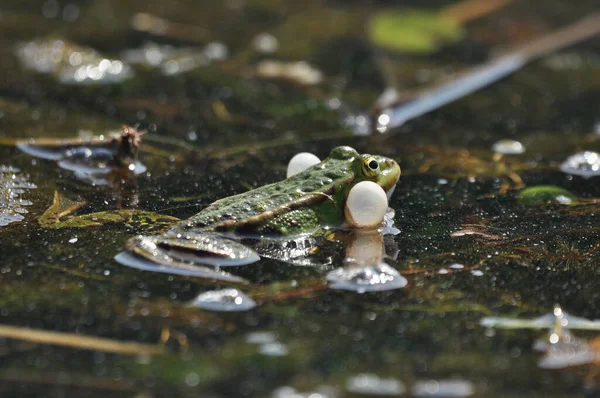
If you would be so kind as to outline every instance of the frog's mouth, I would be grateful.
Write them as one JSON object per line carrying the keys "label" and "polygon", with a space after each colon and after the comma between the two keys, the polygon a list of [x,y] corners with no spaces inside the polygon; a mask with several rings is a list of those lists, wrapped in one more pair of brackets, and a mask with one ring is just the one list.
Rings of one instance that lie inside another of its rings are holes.
{"label": "frog's mouth", "polygon": [[395,190],[397,183],[394,183],[394,184],[391,188],[386,191],[386,195],[389,202],[390,201],[393,194]]}

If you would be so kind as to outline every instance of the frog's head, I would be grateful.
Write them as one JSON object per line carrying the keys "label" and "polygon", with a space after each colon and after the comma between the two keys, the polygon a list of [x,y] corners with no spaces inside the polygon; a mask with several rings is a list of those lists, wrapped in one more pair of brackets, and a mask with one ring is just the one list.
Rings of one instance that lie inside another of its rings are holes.
{"label": "frog's head", "polygon": [[346,160],[351,161],[355,176],[355,183],[362,181],[373,181],[382,187],[386,193],[389,201],[392,194],[401,174],[401,169],[397,162],[392,159],[377,155],[364,154],[360,155],[357,151],[350,147],[337,147],[331,151],[330,158],[341,160]]}
{"label": "frog's head", "polygon": [[366,180],[375,182],[383,188],[386,193],[389,201],[401,174],[401,168],[395,160],[377,155],[363,154],[354,160],[354,168],[357,182]]}

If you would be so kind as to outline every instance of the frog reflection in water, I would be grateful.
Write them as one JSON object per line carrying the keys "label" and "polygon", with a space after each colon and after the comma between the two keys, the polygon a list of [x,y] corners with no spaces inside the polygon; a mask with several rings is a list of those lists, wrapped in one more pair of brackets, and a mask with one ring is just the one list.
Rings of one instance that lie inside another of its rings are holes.
{"label": "frog reflection in water", "polygon": [[189,268],[200,264],[220,266],[249,264],[260,259],[254,251],[227,238],[250,236],[287,236],[313,233],[323,227],[341,227],[345,225],[344,207],[350,188],[362,181],[373,181],[382,187],[390,198],[401,172],[398,162],[385,157],[365,154],[361,155],[351,147],[336,147],[325,160],[285,180],[233,196],[216,201],[196,215],[178,223],[164,235],[134,237],[127,242],[126,246],[129,251],[118,254],[116,260],[124,264],[145,269],[140,263],[152,263],[162,266]]}

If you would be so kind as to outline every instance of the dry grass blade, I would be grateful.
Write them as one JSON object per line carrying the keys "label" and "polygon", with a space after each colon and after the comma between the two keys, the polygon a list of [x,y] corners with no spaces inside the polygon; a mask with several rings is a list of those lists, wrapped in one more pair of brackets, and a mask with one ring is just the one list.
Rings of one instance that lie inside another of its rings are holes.
{"label": "dry grass blade", "polygon": [[489,0],[485,1],[477,0],[465,0],[447,7],[439,13],[441,16],[451,19],[459,23],[463,23],[478,18],[495,11],[513,2],[515,0]]}
{"label": "dry grass blade", "polygon": [[55,345],[94,351],[99,351],[130,355],[137,355],[141,354],[154,355],[164,354],[164,347],[160,345],[147,344],[132,342],[127,342],[97,337],[85,336],[69,333],[56,332],[5,325],[0,325],[0,337],[23,340],[41,344]]}

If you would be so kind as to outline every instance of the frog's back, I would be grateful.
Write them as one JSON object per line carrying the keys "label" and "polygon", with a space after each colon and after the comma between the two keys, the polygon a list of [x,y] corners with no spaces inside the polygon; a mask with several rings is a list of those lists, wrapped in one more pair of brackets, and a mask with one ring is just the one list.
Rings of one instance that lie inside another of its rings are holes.
{"label": "frog's back", "polygon": [[334,202],[333,196],[347,188],[354,177],[351,164],[346,156],[340,159],[330,156],[326,160],[308,169],[285,180],[216,201],[196,215],[176,225],[173,231],[210,231],[223,232],[252,231],[278,217],[295,212],[300,220],[307,215],[299,212],[328,201],[335,207],[339,207]]}

